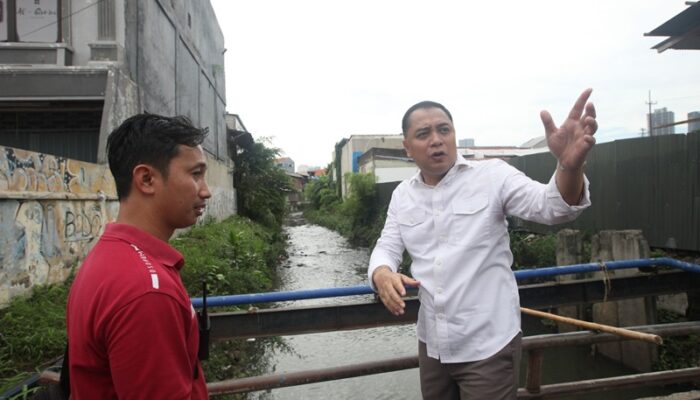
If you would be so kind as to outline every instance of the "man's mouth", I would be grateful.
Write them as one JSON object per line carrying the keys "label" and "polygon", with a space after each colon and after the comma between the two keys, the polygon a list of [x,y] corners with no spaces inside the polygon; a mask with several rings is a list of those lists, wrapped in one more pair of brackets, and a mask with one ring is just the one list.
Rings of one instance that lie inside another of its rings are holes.
{"label": "man's mouth", "polygon": [[442,160],[446,155],[447,154],[443,151],[439,151],[431,154],[430,157],[435,160]]}
{"label": "man's mouth", "polygon": [[206,204],[203,204],[195,206],[195,210],[198,216],[201,216],[204,212],[206,208]]}

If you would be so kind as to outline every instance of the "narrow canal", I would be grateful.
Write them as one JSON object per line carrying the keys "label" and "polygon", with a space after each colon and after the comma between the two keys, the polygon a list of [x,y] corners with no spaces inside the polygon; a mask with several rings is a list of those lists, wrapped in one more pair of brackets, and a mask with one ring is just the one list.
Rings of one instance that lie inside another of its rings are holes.
{"label": "narrow canal", "polygon": [[[413,355],[417,354],[417,342],[414,325],[400,326],[284,337],[290,351],[272,351],[269,355],[273,374],[325,368]],[[369,254],[366,248],[352,248],[342,236],[328,229],[306,223],[298,214],[291,217],[291,222],[285,229],[289,237],[288,259],[279,266],[279,290],[294,290],[349,286],[366,283],[366,271]],[[259,392],[255,398],[286,400],[311,399],[420,399],[418,369],[277,389],[265,394]],[[544,384],[627,374],[634,373],[603,358],[592,355],[589,346],[576,348],[555,349],[545,352]],[[647,388],[571,397],[568,400],[617,400],[634,399],[667,392]],[[306,300],[279,304],[284,307],[369,301],[373,296],[350,297]],[[524,317],[523,326],[526,335],[548,332],[548,328],[536,319]],[[525,364],[521,368],[521,387],[524,381]]]}

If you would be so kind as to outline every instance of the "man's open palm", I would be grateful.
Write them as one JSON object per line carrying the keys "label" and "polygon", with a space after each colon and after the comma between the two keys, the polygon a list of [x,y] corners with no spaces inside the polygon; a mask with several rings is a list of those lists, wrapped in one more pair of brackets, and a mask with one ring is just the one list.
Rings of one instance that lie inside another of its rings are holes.
{"label": "man's open palm", "polygon": [[549,112],[543,110],[540,114],[545,130],[548,147],[557,159],[562,168],[570,170],[578,170],[583,166],[588,152],[595,143],[594,135],[597,130],[596,112],[593,103],[586,103],[593,89],[586,89],[579,97],[570,112],[567,118],[560,127],[556,126]]}

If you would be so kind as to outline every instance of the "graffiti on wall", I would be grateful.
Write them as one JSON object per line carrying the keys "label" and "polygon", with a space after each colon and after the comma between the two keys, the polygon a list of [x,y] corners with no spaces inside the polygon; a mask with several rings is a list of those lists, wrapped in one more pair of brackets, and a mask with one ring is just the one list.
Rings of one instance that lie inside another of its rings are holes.
{"label": "graffiti on wall", "polygon": [[[115,220],[118,210],[118,202],[114,200],[115,186],[111,176],[104,165],[93,164],[29,151],[0,147],[0,308],[8,304],[12,297],[29,291],[34,285],[60,282],[66,279],[71,271],[87,253],[104,229],[105,223]],[[42,198],[41,193],[69,193],[79,195],[68,199]],[[34,197],[15,196],[15,192],[25,194],[36,193]],[[98,193],[106,195],[89,197]]]}
{"label": "graffiti on wall", "polygon": [[65,192],[77,194],[96,193],[100,191],[109,195],[114,195],[116,191],[113,180],[106,165],[99,165],[46,154],[0,146],[0,190],[23,192]]}

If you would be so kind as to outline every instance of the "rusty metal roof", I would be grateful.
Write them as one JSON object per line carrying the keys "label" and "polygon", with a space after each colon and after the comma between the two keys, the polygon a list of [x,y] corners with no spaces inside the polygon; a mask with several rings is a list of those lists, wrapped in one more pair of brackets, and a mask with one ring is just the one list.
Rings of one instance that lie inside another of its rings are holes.
{"label": "rusty metal roof", "polygon": [[660,53],[668,49],[683,50],[700,50],[700,2],[685,2],[690,5],[688,8],[650,32],[643,34],[646,36],[668,36],[667,39],[659,43],[652,48],[657,50]]}

